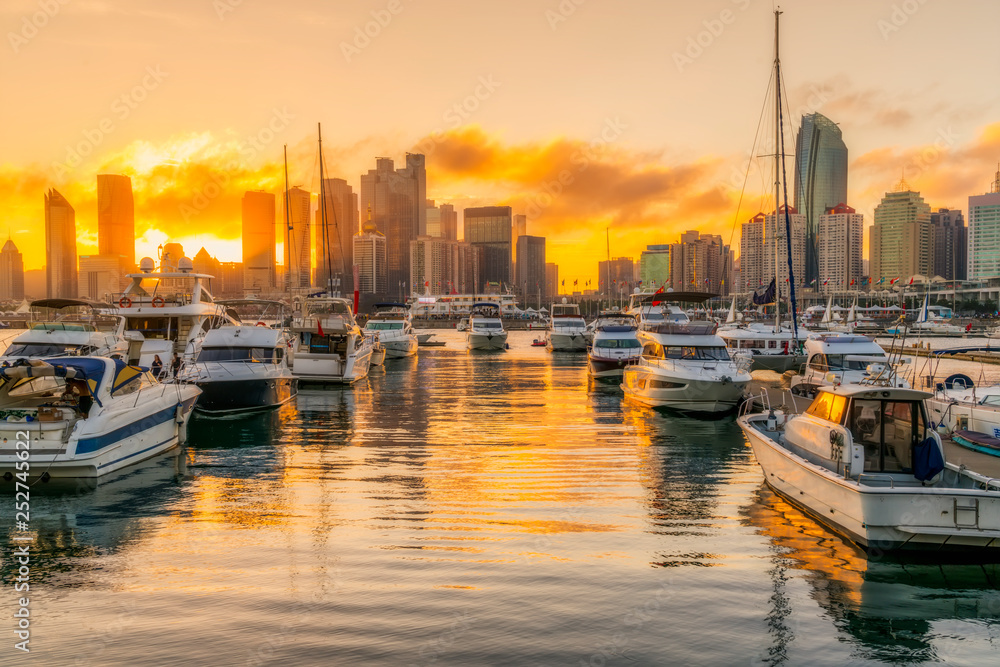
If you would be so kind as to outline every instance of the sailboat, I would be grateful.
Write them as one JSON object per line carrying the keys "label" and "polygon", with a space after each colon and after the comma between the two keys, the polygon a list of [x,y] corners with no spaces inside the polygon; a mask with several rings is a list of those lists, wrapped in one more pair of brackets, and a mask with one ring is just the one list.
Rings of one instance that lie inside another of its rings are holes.
{"label": "sailboat", "polygon": [[931,316],[929,308],[929,294],[927,292],[920,313],[916,321],[909,325],[901,323],[886,330],[889,335],[904,334],[909,336],[932,337],[961,336],[966,333],[962,328],[935,317]]}
{"label": "sailboat", "polygon": [[325,183],[323,167],[321,128],[319,132],[320,196],[320,209],[322,224],[323,251],[327,259],[326,291],[304,297],[296,296],[293,300],[293,316],[291,328],[294,337],[291,361],[293,374],[301,384],[311,383],[326,384],[350,384],[367,376],[369,370],[373,348],[372,338],[366,337],[356,321],[351,302],[346,299],[334,296],[329,291],[333,286],[326,217]]}

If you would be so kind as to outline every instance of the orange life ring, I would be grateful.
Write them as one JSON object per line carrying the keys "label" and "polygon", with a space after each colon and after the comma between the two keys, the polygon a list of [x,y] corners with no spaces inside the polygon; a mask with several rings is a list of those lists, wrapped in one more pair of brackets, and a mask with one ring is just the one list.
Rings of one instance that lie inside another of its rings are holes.
{"label": "orange life ring", "polygon": [[266,323],[262,321],[258,321],[256,324],[256,326],[261,327],[267,327],[267,325]]}
{"label": "orange life ring", "polygon": [[118,303],[120,308],[127,308],[131,307],[132,303],[131,299],[126,296],[122,296]]}
{"label": "orange life ring", "polygon": [[159,307],[163,307],[164,303],[164,298],[157,296],[152,299],[151,303],[153,308]]}

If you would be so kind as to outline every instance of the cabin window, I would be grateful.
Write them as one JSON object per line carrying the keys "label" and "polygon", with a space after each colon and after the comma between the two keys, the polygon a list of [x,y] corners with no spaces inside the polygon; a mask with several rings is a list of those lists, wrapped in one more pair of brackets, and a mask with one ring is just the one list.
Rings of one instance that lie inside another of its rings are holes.
{"label": "cabin window", "polygon": [[821,392],[805,412],[818,418],[836,423],[841,423],[846,405],[846,398],[829,392]]}
{"label": "cabin window", "polygon": [[810,368],[818,371],[825,372],[827,369],[826,363],[825,356],[821,354],[815,354],[810,358],[809,365]]}
{"label": "cabin window", "polygon": [[[648,358],[664,358],[664,351],[662,346],[654,342],[649,342],[644,345],[642,355]],[[669,349],[675,349],[674,347]],[[675,348],[678,350],[681,348]]]}
{"label": "cabin window", "polygon": [[600,348],[636,348],[640,347],[639,341],[635,339],[600,339],[595,342],[595,347]]}
{"label": "cabin window", "polygon": [[778,346],[777,341],[771,340],[769,341],[768,342],[768,348],[771,349],[776,349]]}
{"label": "cabin window", "polygon": [[851,429],[854,441],[864,446],[865,460],[865,472],[912,472],[912,450],[925,431],[925,421],[919,404],[910,401],[855,400],[851,407]]}
{"label": "cabin window", "polygon": [[[171,318],[165,317],[127,317],[126,329],[132,331],[137,331],[141,333],[145,339],[167,339],[170,334],[171,328]],[[174,339],[176,339],[176,323],[172,329]]]}

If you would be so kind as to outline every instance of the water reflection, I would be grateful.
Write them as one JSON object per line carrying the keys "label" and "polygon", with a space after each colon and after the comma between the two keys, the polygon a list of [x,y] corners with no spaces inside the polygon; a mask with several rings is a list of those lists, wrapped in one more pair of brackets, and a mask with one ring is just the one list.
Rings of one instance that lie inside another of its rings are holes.
{"label": "water reflection", "polygon": [[[1000,617],[1000,565],[904,563],[868,558],[854,545],[831,533],[782,499],[766,486],[761,486],[752,502],[741,510],[746,522],[768,537],[772,546],[772,576],[775,592],[771,599],[770,617],[780,621],[787,603],[784,591],[784,570],[800,572],[811,587],[811,596],[833,619],[837,628],[848,635],[854,644],[857,659],[896,662],[948,660],[949,656],[936,644],[951,631],[945,622],[951,620],[994,621]],[[791,637],[779,621],[771,625],[774,642],[770,655],[784,656]]]}

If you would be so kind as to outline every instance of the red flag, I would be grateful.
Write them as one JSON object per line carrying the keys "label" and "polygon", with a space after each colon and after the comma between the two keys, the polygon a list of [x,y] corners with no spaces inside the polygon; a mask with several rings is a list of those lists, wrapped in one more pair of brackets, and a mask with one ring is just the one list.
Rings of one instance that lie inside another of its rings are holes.
{"label": "red flag", "polygon": [[651,302],[651,306],[655,306],[662,302],[661,301],[655,298],[655,294],[660,294],[664,292],[664,289],[662,285],[661,285],[658,290],[654,293],[654,297],[652,301]]}
{"label": "red flag", "polygon": [[324,333],[322,328],[321,319],[317,318],[318,331],[318,335],[322,337],[323,335],[324,337]]}

